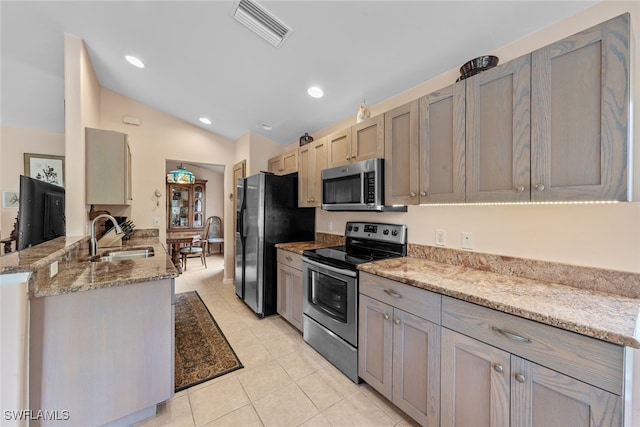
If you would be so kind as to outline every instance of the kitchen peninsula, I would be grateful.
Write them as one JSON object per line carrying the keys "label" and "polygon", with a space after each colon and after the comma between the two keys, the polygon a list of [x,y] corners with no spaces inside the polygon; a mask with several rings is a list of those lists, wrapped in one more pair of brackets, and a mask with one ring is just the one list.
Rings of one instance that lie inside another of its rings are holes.
{"label": "kitchen peninsula", "polygon": [[[0,279],[18,276],[23,278],[21,297],[28,310],[18,310],[24,317],[17,319],[26,332],[29,358],[23,354],[24,376],[17,381],[29,379],[28,387],[17,383],[16,388],[24,393],[21,407],[4,409],[21,409],[58,411],[75,425],[126,425],[155,414],[157,404],[173,396],[174,333],[174,282],[177,272],[158,238],[157,230],[137,230],[132,239],[123,244],[123,249],[138,247],[152,248],[154,253],[152,257],[95,262],[89,261],[89,237],[63,237],[0,258]],[[31,420],[31,425],[48,425],[56,420]],[[16,343],[25,346],[24,337]]]}

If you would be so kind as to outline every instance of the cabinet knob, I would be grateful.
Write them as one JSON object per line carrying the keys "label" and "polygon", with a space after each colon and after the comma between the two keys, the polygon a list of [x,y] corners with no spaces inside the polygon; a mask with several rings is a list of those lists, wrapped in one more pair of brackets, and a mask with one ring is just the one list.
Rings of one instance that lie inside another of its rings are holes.
{"label": "cabinet knob", "polygon": [[523,185],[517,185],[515,189],[516,189],[517,192],[524,192],[525,190],[525,186]]}
{"label": "cabinet knob", "polygon": [[517,373],[516,375],[515,373],[515,378],[518,382],[523,383],[526,381],[526,377],[522,374],[521,373]]}
{"label": "cabinet knob", "polygon": [[415,192],[411,192],[410,195],[412,198],[416,197],[416,193]]}
{"label": "cabinet knob", "polygon": [[544,191],[545,189],[545,185],[541,183],[535,185],[535,189],[539,191]]}
{"label": "cabinet knob", "polygon": [[425,196],[428,194],[424,191],[421,191],[420,194],[421,196]]}
{"label": "cabinet knob", "polygon": [[347,161],[350,160],[350,155],[347,155],[346,158]]}
{"label": "cabinet knob", "polygon": [[400,325],[401,322],[400,319],[396,318],[394,321],[394,322],[396,325]]}
{"label": "cabinet knob", "polygon": [[496,363],[493,366],[494,370],[499,373],[503,373],[504,372],[504,368],[502,364]]}
{"label": "cabinet knob", "polygon": [[356,155],[352,155],[351,158],[351,159],[355,159],[356,157]]}
{"label": "cabinet knob", "polygon": [[384,319],[387,320],[388,320],[390,316],[389,315],[388,313],[384,313]]}
{"label": "cabinet knob", "polygon": [[285,259],[290,262],[292,261],[292,258],[288,256],[286,256]]}

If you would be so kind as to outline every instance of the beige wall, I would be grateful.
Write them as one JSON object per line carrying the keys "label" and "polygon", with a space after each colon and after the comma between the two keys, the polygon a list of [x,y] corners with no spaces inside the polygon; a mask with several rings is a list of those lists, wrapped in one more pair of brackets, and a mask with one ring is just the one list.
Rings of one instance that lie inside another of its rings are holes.
{"label": "beige wall", "polygon": [[[409,212],[404,214],[334,213],[317,210],[316,231],[342,233],[346,220],[360,220],[404,223],[408,225],[410,242],[431,245],[435,245],[435,229],[446,230],[446,247],[461,248],[461,232],[472,232],[474,237],[474,251],[635,272],[640,272],[640,160],[640,108],[635,108],[635,120],[634,140],[636,148],[632,161],[636,173],[634,178],[635,202],[606,205],[449,206],[423,206],[409,207]],[[502,63],[626,12],[631,12],[632,35],[636,38],[632,51],[636,67],[632,72],[632,98],[636,105],[640,97],[640,75],[637,68],[640,51],[637,38],[640,34],[640,2],[622,2],[606,1],[579,14],[501,48],[491,53],[497,55]],[[373,116],[451,84],[459,76],[457,68],[370,108]],[[355,123],[355,116],[314,134],[317,138]]]}
{"label": "beige wall", "polygon": [[[2,126],[0,130],[0,157],[1,161],[0,176],[0,191],[19,191],[19,176],[24,173],[24,153],[32,153],[54,155],[65,155],[64,147],[65,141],[63,133]],[[0,212],[0,220],[1,238],[7,238],[12,231],[17,213],[17,208],[2,208]]]}
{"label": "beige wall", "polygon": [[85,204],[85,127],[99,128],[100,118],[100,86],[83,41],[76,35],[64,34],[64,75],[65,117],[65,174],[66,204],[65,208],[66,220],[66,234],[72,236],[81,236],[87,234],[88,209]]}

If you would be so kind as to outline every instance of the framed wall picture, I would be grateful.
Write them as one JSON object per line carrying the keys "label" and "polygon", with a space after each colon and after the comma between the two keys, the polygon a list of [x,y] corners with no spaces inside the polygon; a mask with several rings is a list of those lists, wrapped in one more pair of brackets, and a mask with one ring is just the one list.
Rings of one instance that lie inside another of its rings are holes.
{"label": "framed wall picture", "polygon": [[3,191],[2,194],[2,207],[5,208],[16,208],[16,210],[19,206],[19,192],[17,191]]}
{"label": "framed wall picture", "polygon": [[24,153],[24,174],[30,177],[35,178],[50,183],[64,187],[64,156],[49,155],[29,153]]}

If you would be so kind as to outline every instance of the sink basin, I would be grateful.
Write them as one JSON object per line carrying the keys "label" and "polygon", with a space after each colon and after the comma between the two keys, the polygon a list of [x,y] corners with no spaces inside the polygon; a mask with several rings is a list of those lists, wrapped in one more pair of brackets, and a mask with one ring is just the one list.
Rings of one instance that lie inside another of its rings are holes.
{"label": "sink basin", "polygon": [[131,259],[145,258],[154,256],[154,247],[133,247],[124,249],[110,250],[106,251],[99,255],[92,256],[90,259],[91,262],[110,262]]}

